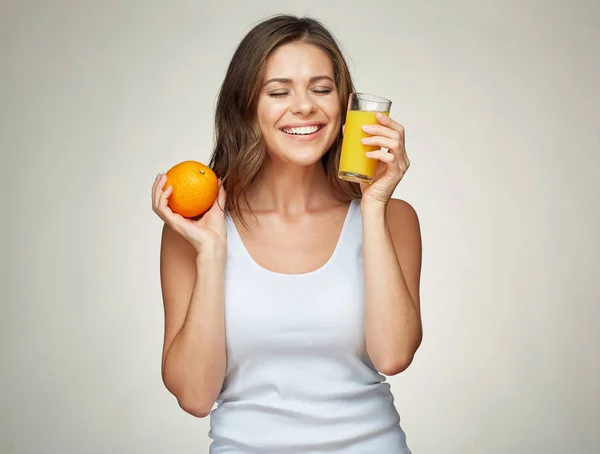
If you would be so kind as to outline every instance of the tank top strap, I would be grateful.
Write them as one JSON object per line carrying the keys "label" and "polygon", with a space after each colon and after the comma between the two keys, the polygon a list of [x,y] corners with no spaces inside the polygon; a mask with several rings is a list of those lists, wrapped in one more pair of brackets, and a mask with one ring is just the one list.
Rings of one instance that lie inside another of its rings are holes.
{"label": "tank top strap", "polygon": [[239,234],[229,211],[225,211],[225,220],[227,232],[227,260],[229,265],[238,269],[245,273],[249,273],[255,270],[251,263],[253,262]]}
{"label": "tank top strap", "polygon": [[338,264],[356,264],[358,260],[362,260],[362,220],[360,208],[360,199],[355,199],[351,201],[351,205],[349,209],[348,216],[345,222],[342,233],[339,239],[339,244],[337,245],[336,260]]}

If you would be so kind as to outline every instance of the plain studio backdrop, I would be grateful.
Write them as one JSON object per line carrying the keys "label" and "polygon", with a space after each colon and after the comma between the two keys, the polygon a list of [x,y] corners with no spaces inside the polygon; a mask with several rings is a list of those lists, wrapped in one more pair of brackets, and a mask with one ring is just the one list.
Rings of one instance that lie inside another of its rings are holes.
{"label": "plain studio backdrop", "polygon": [[406,144],[412,166],[394,195],[410,202],[420,215],[423,239],[422,308],[425,339],[409,370],[389,379],[409,444],[415,454],[598,453],[600,449],[599,309],[600,153],[600,4],[596,1],[403,1],[349,2],[305,1],[300,3],[205,1],[13,1],[3,1],[0,13],[0,125],[2,209],[0,343],[0,452],[8,454],[43,453],[208,453],[209,418],[197,419],[185,413],[161,383],[160,364],[164,320],[159,278],[160,219],[151,211],[150,189],[156,174],[187,158],[208,162],[213,142],[213,115],[217,93],[236,45],[256,22],[281,11],[321,18],[342,43],[358,89],[392,98],[392,116],[406,127]]}

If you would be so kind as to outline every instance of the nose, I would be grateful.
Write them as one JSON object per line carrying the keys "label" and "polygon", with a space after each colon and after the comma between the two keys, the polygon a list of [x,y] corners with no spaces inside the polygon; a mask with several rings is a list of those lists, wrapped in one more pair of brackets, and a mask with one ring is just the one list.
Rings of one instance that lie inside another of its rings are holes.
{"label": "nose", "polygon": [[293,98],[291,108],[291,113],[307,116],[314,112],[316,109],[316,105],[314,101],[310,95],[304,91],[300,93],[296,93]]}

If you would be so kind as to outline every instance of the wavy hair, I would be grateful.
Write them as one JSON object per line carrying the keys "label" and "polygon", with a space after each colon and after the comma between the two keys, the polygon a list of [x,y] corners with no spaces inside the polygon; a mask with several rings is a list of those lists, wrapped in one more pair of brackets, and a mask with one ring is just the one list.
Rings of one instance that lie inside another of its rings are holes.
{"label": "wavy hair", "polygon": [[[335,38],[322,23],[315,19],[306,17],[301,18],[290,15],[277,15],[266,20],[253,27],[239,44],[231,60],[219,92],[215,112],[215,144],[209,165],[222,181],[227,194],[226,210],[232,211],[246,227],[241,207],[242,199],[249,213],[253,214],[247,198],[247,190],[259,174],[267,155],[257,117],[257,105],[267,60],[274,50],[285,44],[301,42],[313,45],[324,51],[332,61],[336,86],[339,97],[342,125],[345,121],[349,94],[355,90],[346,61]],[[321,160],[326,172],[328,182],[334,196],[341,201],[347,201],[361,197],[360,185],[337,178],[342,140],[341,130],[332,146],[324,155]]]}

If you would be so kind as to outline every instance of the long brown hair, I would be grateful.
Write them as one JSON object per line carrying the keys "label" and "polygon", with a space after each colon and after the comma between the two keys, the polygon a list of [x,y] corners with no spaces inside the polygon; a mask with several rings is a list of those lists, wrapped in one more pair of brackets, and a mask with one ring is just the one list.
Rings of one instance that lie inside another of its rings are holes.
{"label": "long brown hair", "polygon": [[[335,39],[322,23],[312,18],[287,15],[278,15],[259,23],[245,36],[235,51],[220,89],[215,112],[215,144],[209,165],[222,180],[227,194],[226,210],[233,211],[246,228],[240,203],[242,198],[248,211],[252,213],[247,197],[246,192],[259,173],[266,157],[266,151],[257,119],[257,105],[267,59],[276,48],[285,44],[299,42],[315,45],[326,53],[333,63],[334,77],[339,96],[342,125],[345,121],[349,95],[354,88],[347,64]],[[361,197],[361,192],[358,184],[341,180],[337,177],[342,140],[341,130],[333,145],[325,154],[322,160],[333,196],[342,201],[347,201]]]}

